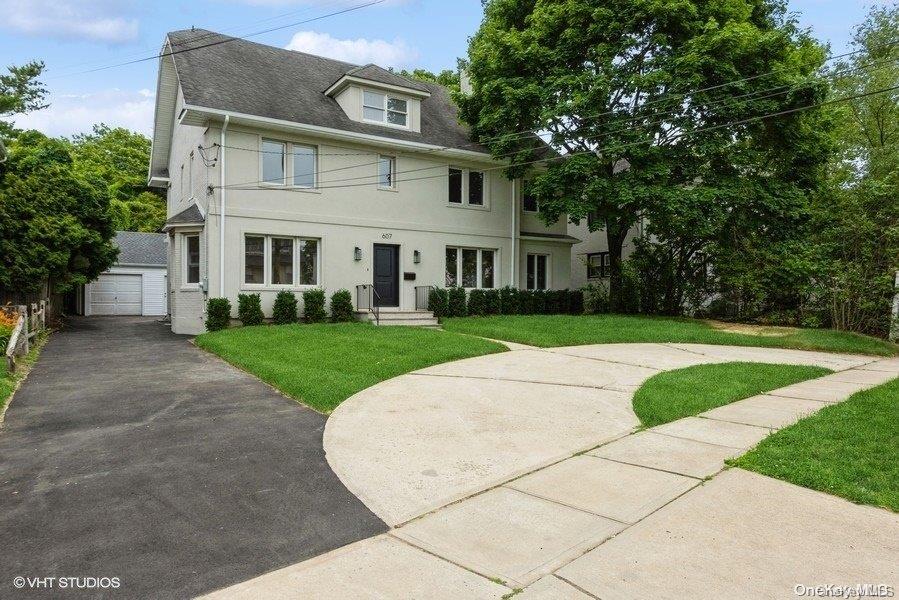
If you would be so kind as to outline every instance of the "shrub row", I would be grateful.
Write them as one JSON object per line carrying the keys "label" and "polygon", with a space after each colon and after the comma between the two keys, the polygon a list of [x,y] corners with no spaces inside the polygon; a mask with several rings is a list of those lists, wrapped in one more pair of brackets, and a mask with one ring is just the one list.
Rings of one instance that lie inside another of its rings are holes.
{"label": "shrub row", "polygon": [[520,290],[507,286],[500,289],[473,289],[467,295],[463,288],[457,287],[447,288],[435,288],[430,292],[428,308],[437,318],[471,316],[529,314],[582,314],[584,310],[584,294],[579,290]]}
{"label": "shrub row", "polygon": [[[323,289],[311,289],[303,292],[303,321],[309,323],[321,323],[329,319],[326,307],[326,297]],[[298,300],[295,294],[285,289],[277,294],[273,307],[272,322],[276,324],[288,324],[298,322]],[[261,295],[257,294],[238,294],[238,318],[244,326],[261,325],[264,321],[264,314],[261,305]],[[210,298],[207,304],[206,330],[213,331],[224,329],[229,326],[232,307],[228,298]],[[332,322],[347,322],[355,320],[351,293],[345,288],[332,293],[330,304]]]}

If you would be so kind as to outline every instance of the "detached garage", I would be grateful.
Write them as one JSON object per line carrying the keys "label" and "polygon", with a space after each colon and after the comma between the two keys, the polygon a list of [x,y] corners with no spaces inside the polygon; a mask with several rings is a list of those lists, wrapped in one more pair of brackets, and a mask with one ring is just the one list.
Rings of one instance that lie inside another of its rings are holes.
{"label": "detached garage", "polygon": [[167,238],[166,234],[131,232],[116,232],[114,243],[120,249],[117,263],[93,282],[85,286],[81,300],[84,315],[128,315],[163,316],[167,314]]}

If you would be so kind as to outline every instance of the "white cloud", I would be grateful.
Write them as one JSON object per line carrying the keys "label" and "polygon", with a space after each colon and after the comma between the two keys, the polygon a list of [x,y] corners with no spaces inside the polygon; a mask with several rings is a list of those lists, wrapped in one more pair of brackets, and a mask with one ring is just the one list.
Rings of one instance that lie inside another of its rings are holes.
{"label": "white cloud", "polygon": [[14,117],[15,127],[22,129],[35,129],[51,136],[70,136],[77,133],[89,132],[95,124],[104,123],[108,125],[125,127],[151,136],[154,115],[155,97],[151,90],[127,91],[115,88],[98,92],[80,95],[58,95],[49,97],[50,106],[42,110]]}
{"label": "white cloud", "polygon": [[138,35],[138,21],[121,14],[128,3],[110,0],[0,0],[0,12],[3,16],[0,26],[5,29],[32,35],[48,36],[53,38],[97,41],[112,44],[119,44],[135,40]]}
{"label": "white cloud", "polygon": [[410,47],[401,38],[390,42],[378,39],[337,39],[326,33],[320,33],[313,31],[302,31],[295,34],[285,48],[291,50],[305,52],[357,64],[374,63],[382,67],[395,66],[408,66],[416,63],[419,57],[418,51]]}

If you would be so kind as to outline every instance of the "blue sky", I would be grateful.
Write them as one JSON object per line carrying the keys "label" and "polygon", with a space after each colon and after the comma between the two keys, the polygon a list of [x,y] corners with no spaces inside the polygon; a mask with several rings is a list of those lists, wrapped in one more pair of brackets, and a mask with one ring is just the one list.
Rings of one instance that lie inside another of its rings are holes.
{"label": "blue sky", "polygon": [[[286,25],[362,4],[367,0],[194,0],[190,2],[122,0],[0,0],[0,52],[5,64],[19,64],[36,58],[48,64],[44,80],[51,92],[49,108],[18,119],[17,126],[35,128],[51,135],[69,135],[89,129],[95,121],[124,126],[148,133],[151,127],[157,65],[153,60],[91,72],[84,71],[149,56],[157,51],[167,31],[195,26],[242,36],[265,29]],[[386,66],[419,67],[435,70],[455,67],[456,58],[465,55],[468,37],[476,31],[482,15],[480,0],[386,0],[382,4],[253,37],[253,41],[326,55],[356,63],[373,62]],[[851,26],[859,22],[873,2],[885,3],[893,0],[789,0],[790,9],[798,14],[802,26],[811,27],[818,38],[829,43],[836,54],[847,49]]]}

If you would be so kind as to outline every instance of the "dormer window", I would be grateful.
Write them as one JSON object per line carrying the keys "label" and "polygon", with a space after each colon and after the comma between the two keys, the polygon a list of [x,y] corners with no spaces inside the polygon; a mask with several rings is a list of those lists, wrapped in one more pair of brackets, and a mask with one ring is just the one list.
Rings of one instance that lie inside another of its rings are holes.
{"label": "dormer window", "polygon": [[389,94],[363,90],[363,120],[403,127],[407,127],[408,121],[408,105],[407,100],[398,98]]}

